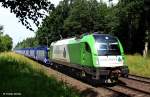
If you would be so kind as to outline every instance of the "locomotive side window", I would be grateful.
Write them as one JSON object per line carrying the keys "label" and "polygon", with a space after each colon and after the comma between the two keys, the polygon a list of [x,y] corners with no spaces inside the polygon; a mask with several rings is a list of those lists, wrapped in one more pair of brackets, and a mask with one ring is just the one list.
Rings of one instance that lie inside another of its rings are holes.
{"label": "locomotive side window", "polygon": [[98,43],[100,44],[96,44],[98,50],[107,50],[108,48],[107,44],[105,43]]}
{"label": "locomotive side window", "polygon": [[90,53],[91,51],[90,47],[88,43],[85,43],[85,50]]}

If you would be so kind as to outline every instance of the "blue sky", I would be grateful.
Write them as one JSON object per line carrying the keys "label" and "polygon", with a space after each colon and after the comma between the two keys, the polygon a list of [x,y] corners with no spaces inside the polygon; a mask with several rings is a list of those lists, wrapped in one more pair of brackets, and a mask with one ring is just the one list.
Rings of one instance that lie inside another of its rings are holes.
{"label": "blue sky", "polygon": [[[27,38],[28,37],[34,37],[35,35],[35,33],[27,29],[19,22],[18,21],[19,19],[15,17],[15,16],[12,12],[11,14],[9,9],[6,9],[2,7],[1,6],[0,4],[0,25],[3,25],[4,27],[4,31],[3,29],[4,34],[8,34],[11,38],[12,36],[13,42],[13,47],[19,42]],[[50,0],[53,4],[57,5],[61,0]],[[37,30],[36,26],[32,25],[35,31]],[[102,0],[105,1],[109,1],[107,0]],[[117,0],[114,0],[115,3]]]}

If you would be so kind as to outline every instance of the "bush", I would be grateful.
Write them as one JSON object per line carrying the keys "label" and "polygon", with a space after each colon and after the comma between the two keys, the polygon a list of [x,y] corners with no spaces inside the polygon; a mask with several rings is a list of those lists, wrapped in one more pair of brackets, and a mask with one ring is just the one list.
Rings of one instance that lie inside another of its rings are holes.
{"label": "bush", "polygon": [[149,57],[145,58],[142,56],[137,54],[135,55],[127,55],[126,58],[126,62],[129,67],[130,73],[133,74],[140,75],[141,76],[150,77],[150,58]]}

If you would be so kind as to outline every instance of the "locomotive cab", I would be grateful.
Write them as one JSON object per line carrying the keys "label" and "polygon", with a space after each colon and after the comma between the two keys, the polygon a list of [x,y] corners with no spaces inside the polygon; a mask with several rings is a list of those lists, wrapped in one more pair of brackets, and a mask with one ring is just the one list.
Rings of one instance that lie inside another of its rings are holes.
{"label": "locomotive cab", "polygon": [[101,67],[110,67],[123,66],[124,63],[122,62],[124,62],[123,57],[123,50],[121,50],[122,46],[120,45],[118,40],[117,39],[117,38],[107,35],[94,35],[95,41],[95,46],[98,56],[97,65],[99,65]]}
{"label": "locomotive cab", "polygon": [[113,36],[105,34],[95,34],[97,35],[93,35],[93,36],[95,40],[95,48],[97,52],[97,56],[95,66],[98,68],[100,68],[98,72],[99,72],[100,76],[104,76],[108,79],[115,79],[115,80],[119,78],[117,77],[124,76],[128,76],[128,72],[129,72],[128,68],[125,64],[124,59],[124,52],[121,44],[117,38]]}

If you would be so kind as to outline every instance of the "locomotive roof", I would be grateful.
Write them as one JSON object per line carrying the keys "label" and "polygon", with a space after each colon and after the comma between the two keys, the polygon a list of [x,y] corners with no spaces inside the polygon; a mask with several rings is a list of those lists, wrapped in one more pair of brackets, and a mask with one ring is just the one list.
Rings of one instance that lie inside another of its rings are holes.
{"label": "locomotive roof", "polygon": [[55,42],[52,42],[51,45],[57,45],[68,44],[70,42],[68,41],[75,40],[75,38],[69,38],[67,39],[59,40]]}
{"label": "locomotive roof", "polygon": [[[73,38],[69,38],[56,41],[51,43],[51,45],[56,45],[69,44],[70,41],[78,39],[79,38],[75,37]],[[91,35],[95,36],[94,35],[102,36],[103,38],[103,36],[106,37],[112,37],[116,38],[116,37],[109,34],[103,34],[93,33],[91,34],[84,34],[80,35],[79,39],[81,39],[86,36]]]}
{"label": "locomotive roof", "polygon": [[96,34],[98,33],[92,35],[104,36],[115,37],[115,36],[108,34]]}

